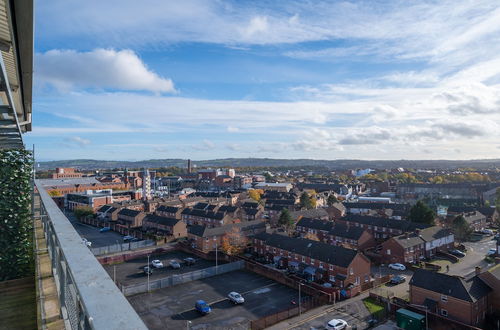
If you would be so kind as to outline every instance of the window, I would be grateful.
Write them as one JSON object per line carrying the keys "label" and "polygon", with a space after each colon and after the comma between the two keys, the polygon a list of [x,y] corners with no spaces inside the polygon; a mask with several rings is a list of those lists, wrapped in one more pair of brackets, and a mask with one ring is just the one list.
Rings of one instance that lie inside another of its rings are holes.
{"label": "window", "polygon": [[266,251],[269,251],[269,246],[266,246]]}
{"label": "window", "polygon": [[333,271],[333,267],[334,269],[333,265],[330,265],[329,268],[329,270]]}
{"label": "window", "polygon": [[335,276],[334,275],[330,275],[329,278],[330,282],[335,282]]}
{"label": "window", "polygon": [[319,268],[323,268],[323,263],[321,262],[320,261]]}
{"label": "window", "polygon": [[441,315],[444,316],[448,316],[448,314],[447,310],[443,309],[441,309]]}
{"label": "window", "polygon": [[353,268],[350,268],[349,272],[351,276],[352,275],[354,274]]}
{"label": "window", "polygon": [[370,278],[369,275],[365,275],[365,282],[368,282]]}
{"label": "window", "polygon": [[305,258],[306,257],[302,256],[302,262],[305,262]]}
{"label": "window", "polygon": [[213,240],[216,241],[217,237],[215,236],[213,236]]}
{"label": "window", "polygon": [[447,302],[448,300],[446,295],[441,295],[441,301],[443,302]]}
{"label": "window", "polygon": [[391,255],[391,250],[389,249],[387,249],[386,252],[387,255]]}
{"label": "window", "polygon": [[310,261],[311,264],[314,264],[315,260],[311,258]]}
{"label": "window", "polygon": [[273,253],[276,253],[276,249],[274,248],[272,249]]}

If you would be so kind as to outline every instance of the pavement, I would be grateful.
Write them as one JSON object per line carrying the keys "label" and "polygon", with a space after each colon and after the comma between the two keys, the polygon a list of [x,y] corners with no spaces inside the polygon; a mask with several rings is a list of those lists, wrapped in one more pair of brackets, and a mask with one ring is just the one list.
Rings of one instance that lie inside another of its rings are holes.
{"label": "pavement", "polygon": [[368,291],[360,295],[332,305],[327,305],[316,308],[300,315],[286,320],[272,326],[266,329],[273,330],[304,329],[326,329],[325,326],[327,322],[333,319],[341,319],[345,320],[350,328],[364,329],[368,327],[367,321],[370,319],[370,314],[366,308],[362,300],[368,297]]}
{"label": "pavement", "polygon": [[[192,329],[249,329],[249,321],[293,307],[291,303],[292,299],[298,299],[298,291],[269,279],[248,271],[239,270],[208,278],[133,296],[127,298],[149,329],[183,329],[187,328]],[[210,314],[203,316],[194,310],[194,304],[198,299],[203,299],[211,306],[212,310]],[[241,305],[233,305],[227,298],[227,294],[232,291],[239,292],[245,299],[245,303]],[[303,299],[307,299],[307,296],[303,295]]]}

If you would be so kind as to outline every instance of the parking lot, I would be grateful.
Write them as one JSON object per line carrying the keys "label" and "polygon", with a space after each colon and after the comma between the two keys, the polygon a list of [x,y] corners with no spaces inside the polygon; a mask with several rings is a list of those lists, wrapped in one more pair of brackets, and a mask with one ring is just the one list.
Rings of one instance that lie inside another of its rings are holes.
{"label": "parking lot", "polygon": [[[298,291],[256,274],[247,271],[239,270],[212,277],[146,293],[133,296],[127,298],[143,320],[149,329],[186,329],[189,323],[190,329],[248,329],[250,320],[254,320],[273,313],[292,307],[291,300],[298,300]],[[198,299],[203,299],[211,306],[212,310],[210,314],[203,316],[194,310],[194,304]],[[227,298],[227,294],[232,291],[240,292],[245,300],[245,304],[234,306]]]}
{"label": "parking lot", "polygon": [[[214,266],[216,265],[215,261],[211,261],[198,258],[196,256],[180,251],[172,251],[170,252],[151,256],[150,261],[157,259],[161,260],[164,266],[163,268],[153,269],[153,274],[150,275],[150,280],[154,280],[166,277],[172,275],[185,273]],[[143,271],[143,267],[148,264],[148,260],[146,256],[145,258],[133,259],[120,264],[110,265],[103,266],[105,269],[113,279],[116,273],[116,282],[125,285],[147,281],[147,276]],[[169,266],[169,260],[175,260],[179,262],[181,266],[180,269],[174,269]],[[194,265],[186,266],[183,260],[188,257],[194,258],[196,261]]]}
{"label": "parking lot", "polygon": [[92,247],[100,247],[123,243],[123,236],[117,233],[112,231],[102,232],[102,234],[99,230],[99,228],[85,224],[81,223],[76,220],[71,212],[66,212],[66,214],[73,226],[82,238],[85,238],[92,243]]}

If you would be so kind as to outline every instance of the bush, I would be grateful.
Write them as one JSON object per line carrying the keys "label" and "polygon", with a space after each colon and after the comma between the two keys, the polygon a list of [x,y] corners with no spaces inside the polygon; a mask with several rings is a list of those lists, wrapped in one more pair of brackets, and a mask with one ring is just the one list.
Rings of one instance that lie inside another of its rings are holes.
{"label": "bush", "polygon": [[14,279],[23,277],[33,275],[34,271],[33,246],[33,225],[31,213],[32,189],[32,156],[30,151],[19,149],[2,149],[0,153],[0,273],[0,281]]}

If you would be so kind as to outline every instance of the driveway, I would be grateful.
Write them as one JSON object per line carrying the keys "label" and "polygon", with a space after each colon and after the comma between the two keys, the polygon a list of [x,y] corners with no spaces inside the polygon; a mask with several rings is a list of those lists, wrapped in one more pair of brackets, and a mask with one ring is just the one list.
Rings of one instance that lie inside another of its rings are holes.
{"label": "driveway", "polygon": [[496,244],[496,241],[492,239],[492,236],[489,236],[478,242],[467,242],[463,244],[467,247],[467,255],[463,258],[461,258],[459,262],[454,264],[450,264],[450,269],[448,274],[453,275],[458,275],[466,277],[471,276],[475,271],[475,267],[478,266],[485,269],[492,265],[488,265],[484,260],[485,256],[490,248],[494,248]]}

